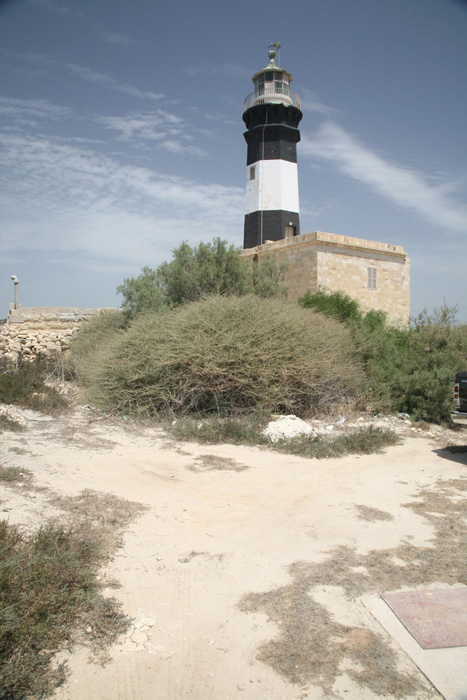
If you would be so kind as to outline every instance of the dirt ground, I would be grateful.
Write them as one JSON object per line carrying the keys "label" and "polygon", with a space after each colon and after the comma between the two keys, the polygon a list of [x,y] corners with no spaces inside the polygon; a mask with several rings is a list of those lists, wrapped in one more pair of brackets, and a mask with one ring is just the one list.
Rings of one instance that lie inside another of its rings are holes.
{"label": "dirt ground", "polygon": [[[176,443],[159,428],[100,419],[88,408],[82,407],[57,419],[43,419],[25,411],[27,426],[22,433],[1,433],[0,462],[32,472],[34,479],[22,487],[0,486],[0,516],[30,531],[50,517],[64,517],[63,498],[78,505],[95,492],[104,508],[107,495],[140,505],[125,511],[135,514],[126,520],[120,547],[102,576],[109,581],[108,595],[116,596],[133,620],[131,627],[112,648],[106,664],[93,662],[86,646],[78,645],[69,657],[69,682],[55,693],[54,700],[239,700],[415,698],[422,700],[441,697],[360,601],[363,595],[404,589],[467,584],[466,542],[467,538],[467,432],[451,432],[433,426],[417,431],[400,419],[380,419],[379,423],[397,428],[404,443],[387,449],[384,454],[311,461],[258,448]],[[121,585],[116,589],[109,584],[115,578]]]}

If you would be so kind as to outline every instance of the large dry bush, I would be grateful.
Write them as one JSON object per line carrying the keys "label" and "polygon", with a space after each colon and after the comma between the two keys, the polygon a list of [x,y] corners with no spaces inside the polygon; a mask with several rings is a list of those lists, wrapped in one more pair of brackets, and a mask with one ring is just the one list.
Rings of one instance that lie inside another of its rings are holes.
{"label": "large dry bush", "polygon": [[120,310],[107,309],[83,323],[72,343],[70,352],[66,358],[66,370],[72,375],[77,376],[81,384],[86,385],[87,379],[91,381],[92,369],[98,361],[98,355],[101,350],[106,350],[111,339],[120,332],[124,326],[124,316]]}
{"label": "large dry bush", "polygon": [[123,333],[112,337],[105,351],[101,351],[87,369],[85,382],[92,392],[89,398],[105,410],[115,410],[129,414],[171,411],[177,414],[192,412],[215,412],[223,416],[258,409],[307,415],[332,409],[346,401],[353,401],[359,394],[363,380],[360,368],[351,357],[353,345],[348,329],[338,322],[284,300],[253,297],[221,297],[215,296],[179,308],[167,313],[140,317]]}

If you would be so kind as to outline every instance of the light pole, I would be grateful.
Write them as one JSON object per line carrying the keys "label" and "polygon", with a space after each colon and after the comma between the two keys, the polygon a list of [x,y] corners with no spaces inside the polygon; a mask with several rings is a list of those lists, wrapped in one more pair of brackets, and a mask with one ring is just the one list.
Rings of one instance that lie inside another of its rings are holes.
{"label": "light pole", "polygon": [[18,301],[18,279],[16,275],[11,275],[11,279],[13,280],[14,284],[14,309],[17,310],[19,306]]}

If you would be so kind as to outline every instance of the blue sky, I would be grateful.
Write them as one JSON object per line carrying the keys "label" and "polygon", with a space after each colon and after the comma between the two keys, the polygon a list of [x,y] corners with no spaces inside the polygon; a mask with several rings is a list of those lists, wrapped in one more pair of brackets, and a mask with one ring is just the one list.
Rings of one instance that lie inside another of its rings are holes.
{"label": "blue sky", "polygon": [[220,236],[241,247],[243,234],[246,145],[243,138],[243,100],[252,90],[251,76],[266,64],[268,44],[281,41],[281,66],[293,74],[292,88],[301,95],[303,114],[298,160],[302,232],[320,230],[403,245],[410,257],[412,269],[412,314],[446,304],[459,306],[459,320],[467,321],[466,276],[467,250],[467,3],[453,0],[235,0],[172,0],[0,0],[0,318],[6,316],[14,294],[11,274],[18,275],[20,302],[25,306],[119,306],[116,288],[126,277],[138,275],[143,265],[158,267],[184,239],[193,245]]}

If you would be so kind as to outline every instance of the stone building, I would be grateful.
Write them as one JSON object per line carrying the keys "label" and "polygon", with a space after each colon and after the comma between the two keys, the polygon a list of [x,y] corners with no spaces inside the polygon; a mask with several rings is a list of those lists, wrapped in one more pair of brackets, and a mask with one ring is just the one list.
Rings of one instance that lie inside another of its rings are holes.
{"label": "stone building", "polygon": [[395,324],[408,324],[410,315],[410,262],[404,249],[400,246],[318,231],[269,242],[243,251],[242,256],[252,259],[258,259],[267,255],[273,256],[278,264],[286,263],[285,282],[289,289],[289,298],[297,299],[308,291],[314,293],[320,288],[333,292],[342,291],[358,301],[364,310],[377,309],[386,312],[390,321]]}

